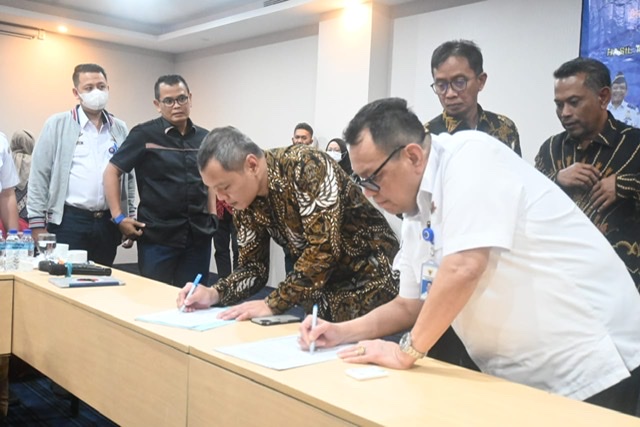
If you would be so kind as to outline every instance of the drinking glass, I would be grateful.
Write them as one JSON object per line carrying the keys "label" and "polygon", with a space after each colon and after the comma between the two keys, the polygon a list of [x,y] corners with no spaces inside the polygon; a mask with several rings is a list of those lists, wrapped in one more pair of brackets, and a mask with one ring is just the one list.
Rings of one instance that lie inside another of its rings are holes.
{"label": "drinking glass", "polygon": [[52,233],[41,233],[38,237],[38,244],[39,252],[44,255],[45,260],[52,260],[53,256],[53,252],[56,246],[56,235]]}

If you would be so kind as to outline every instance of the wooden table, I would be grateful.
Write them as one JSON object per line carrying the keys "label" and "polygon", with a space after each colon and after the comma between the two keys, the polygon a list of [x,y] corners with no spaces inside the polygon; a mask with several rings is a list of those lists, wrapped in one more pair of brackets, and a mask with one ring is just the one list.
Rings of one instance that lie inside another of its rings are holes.
{"label": "wooden table", "polygon": [[[267,338],[264,333],[245,323],[234,328],[222,328],[215,338],[203,336],[193,343],[190,351],[192,358],[189,373],[188,426],[224,425],[263,426],[281,426],[284,419],[291,420],[291,425],[335,426],[340,425],[404,426],[546,426],[640,426],[640,419],[588,404],[559,396],[431,359],[423,359],[411,371],[388,370],[388,377],[362,381],[353,379],[345,374],[346,369],[354,366],[338,360],[284,371],[277,371],[255,365],[215,351],[214,347]],[[296,333],[298,324],[266,328],[270,336]]]}
{"label": "wooden table", "polygon": [[48,276],[40,272],[16,273],[13,297],[13,344],[11,351],[117,423],[126,426],[207,426],[218,425],[267,426],[298,425],[321,426],[350,425],[410,426],[415,425],[453,426],[640,426],[640,419],[428,359],[421,360],[416,368],[406,371],[389,370],[389,377],[365,381],[357,381],[345,375],[345,369],[350,366],[339,360],[283,371],[267,369],[214,351],[217,347],[297,333],[298,324],[264,327],[242,322],[204,332],[191,331],[133,321],[136,316],[174,307],[177,289],[119,271],[113,273],[128,283],[122,287],[59,289],[47,282]]}

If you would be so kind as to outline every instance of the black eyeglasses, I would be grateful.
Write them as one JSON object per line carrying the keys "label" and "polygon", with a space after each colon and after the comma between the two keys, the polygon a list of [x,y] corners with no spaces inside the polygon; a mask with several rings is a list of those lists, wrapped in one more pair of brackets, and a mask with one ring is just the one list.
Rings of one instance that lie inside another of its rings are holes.
{"label": "black eyeglasses", "polygon": [[179,105],[183,105],[187,103],[189,99],[190,98],[186,95],[181,95],[176,98],[175,99],[170,97],[165,98],[161,100],[162,104],[163,104],[168,107],[173,107],[177,101],[178,106]]}
{"label": "black eyeglasses", "polygon": [[356,184],[366,189],[376,192],[380,190],[380,186],[374,182],[377,177],[377,175],[382,169],[391,159],[395,154],[406,147],[406,145],[402,145],[395,148],[381,165],[367,178],[363,179],[356,174],[352,174],[352,177]]}
{"label": "black eyeglasses", "polygon": [[444,95],[450,87],[456,94],[463,91],[466,89],[469,79],[465,77],[458,77],[450,81],[437,81],[430,85],[433,91],[438,95]]}

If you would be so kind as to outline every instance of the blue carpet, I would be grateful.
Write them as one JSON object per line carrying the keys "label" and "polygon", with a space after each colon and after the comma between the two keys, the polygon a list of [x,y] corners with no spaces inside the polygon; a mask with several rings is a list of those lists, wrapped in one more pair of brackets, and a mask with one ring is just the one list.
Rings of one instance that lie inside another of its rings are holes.
{"label": "blue carpet", "polygon": [[42,375],[19,381],[13,381],[10,385],[10,395],[12,399],[17,398],[18,402],[10,406],[7,417],[0,422],[0,426],[23,427],[83,427],[87,426],[104,427],[117,427],[117,425],[83,402],[79,401],[77,415],[72,416],[71,402],[69,398],[56,396],[51,389],[51,381]]}

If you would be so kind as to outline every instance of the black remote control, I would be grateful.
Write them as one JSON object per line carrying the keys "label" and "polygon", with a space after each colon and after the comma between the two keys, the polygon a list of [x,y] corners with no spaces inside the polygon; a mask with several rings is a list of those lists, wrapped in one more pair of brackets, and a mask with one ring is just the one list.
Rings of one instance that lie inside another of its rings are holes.
{"label": "black remote control", "polygon": [[[62,264],[49,261],[41,261],[39,264],[39,270],[49,272],[50,275],[64,276],[68,274],[82,275],[109,276],[112,272],[111,268],[103,267],[93,264],[84,263],[80,264],[75,263],[73,264]],[[70,265],[70,271],[68,270]]]}

